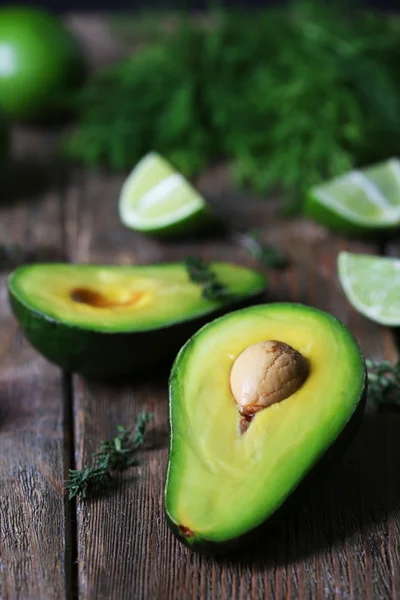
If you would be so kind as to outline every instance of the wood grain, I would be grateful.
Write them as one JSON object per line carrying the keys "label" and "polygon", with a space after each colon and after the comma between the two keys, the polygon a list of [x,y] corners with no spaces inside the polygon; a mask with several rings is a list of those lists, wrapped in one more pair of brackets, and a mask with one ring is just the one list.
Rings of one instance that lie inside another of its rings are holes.
{"label": "wood grain", "polygon": [[[167,455],[167,369],[114,386],[74,379],[76,458],[78,465],[85,464],[102,439],[112,436],[118,423],[131,424],[140,409],[151,410],[155,416],[147,449],[139,454],[139,467],[126,473],[105,498],[78,504],[78,548],[80,597],[84,599],[181,599],[342,598],[390,598],[398,592],[398,555],[397,544],[400,479],[398,438],[395,434],[398,419],[368,412],[358,436],[346,453],[328,472],[317,479],[285,519],[245,555],[218,561],[190,553],[175,540],[166,526],[163,511],[163,487]],[[396,354],[393,338],[389,331],[373,324],[354,312],[345,299],[336,276],[336,256],[340,249],[375,251],[373,246],[340,238],[309,222],[282,219],[276,205],[241,196],[227,188],[224,169],[218,169],[202,178],[199,185],[233,227],[262,226],[265,241],[279,246],[290,256],[291,266],[283,273],[272,273],[268,300],[287,300],[304,302],[330,311],[351,327],[367,356],[395,358]],[[76,260],[109,263],[145,262],[178,259],[187,253],[196,253],[206,258],[228,259],[252,265],[252,259],[228,240],[210,239],[200,242],[164,243],[148,240],[123,228],[118,219],[116,205],[121,180],[97,176],[87,177],[83,194],[79,200],[80,228],[75,227],[76,207],[69,203],[69,247],[77,251],[71,255]]]}
{"label": "wood grain", "polygon": [[[0,599],[5,600],[51,600],[65,598],[69,591],[70,554],[68,547],[70,535],[70,519],[64,500],[63,483],[68,465],[68,449],[69,439],[63,402],[62,373],[38,355],[23,338],[9,310],[6,284],[8,272],[3,270],[0,275],[0,566]],[[0,206],[0,239],[2,244],[17,243],[43,259],[60,258],[62,251],[62,231],[59,190],[48,173],[52,171],[53,138],[38,134],[17,132],[14,139],[16,160],[6,194],[2,195]]]}

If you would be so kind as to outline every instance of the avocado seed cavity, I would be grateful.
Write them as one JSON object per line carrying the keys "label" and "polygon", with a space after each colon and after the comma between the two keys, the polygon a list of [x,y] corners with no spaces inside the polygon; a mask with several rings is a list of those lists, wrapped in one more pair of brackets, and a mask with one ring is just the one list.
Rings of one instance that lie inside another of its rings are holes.
{"label": "avocado seed cavity", "polygon": [[259,342],[248,347],[239,355],[233,364],[230,376],[230,384],[232,393],[242,418],[240,425],[240,430],[243,434],[247,429],[251,420],[255,413],[287,398],[297,391],[307,378],[309,371],[308,361],[296,350],[286,343],[272,340]]}
{"label": "avocado seed cavity", "polygon": [[139,303],[144,297],[144,292],[136,292],[119,297],[114,294],[113,297],[105,295],[95,290],[88,288],[74,288],[70,294],[70,298],[75,302],[93,307],[94,308],[116,308],[128,306],[132,306]]}

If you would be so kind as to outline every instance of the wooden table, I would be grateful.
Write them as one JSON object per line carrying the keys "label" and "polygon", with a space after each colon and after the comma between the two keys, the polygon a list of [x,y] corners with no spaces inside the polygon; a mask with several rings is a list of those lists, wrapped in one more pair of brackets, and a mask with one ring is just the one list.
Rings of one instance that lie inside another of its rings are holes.
{"label": "wooden table", "polygon": [[[400,599],[400,415],[368,412],[358,435],[342,459],[318,479],[276,529],[240,557],[216,560],[188,552],[168,531],[163,513],[163,487],[167,456],[167,374],[156,372],[153,378],[133,377],[118,384],[98,384],[64,373],[37,354],[24,339],[9,311],[6,288],[7,271],[0,274],[0,599],[9,600],[113,599],[118,600],[257,599]],[[223,238],[182,243],[163,243],[143,238],[124,228],[117,217],[117,197],[123,178],[69,168],[56,160],[57,133],[18,130],[15,134],[15,153],[20,165],[11,194],[0,201],[0,242],[23,244],[26,249],[75,262],[116,263],[126,264],[179,259],[188,253],[254,265],[250,257]],[[367,358],[398,358],[393,332],[368,321],[353,310],[344,298],[336,274],[336,259],[339,249],[399,255],[400,245],[359,242],[328,233],[325,229],[302,219],[283,219],[276,201],[246,197],[232,190],[225,168],[219,166],[203,176],[197,184],[233,226],[262,226],[264,241],[278,246],[291,258],[288,270],[271,273],[265,301],[285,300],[306,303],[332,312],[353,330]],[[142,408],[155,414],[146,448],[139,452],[139,466],[126,472],[106,496],[90,501],[68,502],[62,485],[70,468],[88,463],[101,440],[110,438],[119,423],[129,426]],[[108,33],[102,19],[72,17],[69,24],[83,37],[92,62],[104,62],[117,56],[120,50]]]}

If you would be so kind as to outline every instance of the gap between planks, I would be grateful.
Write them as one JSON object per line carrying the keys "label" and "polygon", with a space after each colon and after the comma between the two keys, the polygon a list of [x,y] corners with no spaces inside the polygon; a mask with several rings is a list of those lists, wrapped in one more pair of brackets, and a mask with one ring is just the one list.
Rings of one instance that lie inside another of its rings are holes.
{"label": "gap between planks", "polygon": [[[83,199],[83,186],[84,178],[82,170],[70,168],[68,174],[66,166],[60,168],[59,177],[61,230],[62,244],[66,262],[73,262],[74,253],[68,243],[73,235],[69,227],[79,227],[79,207]],[[77,503],[76,498],[69,500],[67,492],[65,492],[69,518],[67,534],[68,564],[68,579],[66,583],[66,600],[78,600],[79,596],[78,544],[77,519]],[[63,371],[62,380],[64,415],[66,426],[69,433],[65,450],[66,471],[67,477],[70,469],[76,469],[75,436],[74,397],[73,375],[69,372]],[[69,205],[75,210],[71,217]]]}
{"label": "gap between planks", "polygon": [[[78,580],[77,557],[78,553],[77,548],[77,532],[76,499],[69,500],[67,493],[64,491],[67,506],[66,535],[66,600],[77,600],[78,596]],[[67,475],[70,469],[75,469],[74,427],[73,402],[72,375],[68,372],[64,371],[62,375],[62,389],[64,416],[64,420],[68,435],[65,440],[64,453],[65,467],[64,471]]]}

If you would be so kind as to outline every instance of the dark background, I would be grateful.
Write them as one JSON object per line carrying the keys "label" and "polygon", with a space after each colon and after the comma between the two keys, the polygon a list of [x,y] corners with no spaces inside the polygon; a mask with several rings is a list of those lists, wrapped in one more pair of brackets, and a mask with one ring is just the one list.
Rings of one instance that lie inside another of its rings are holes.
{"label": "dark background", "polygon": [[[39,6],[43,6],[57,11],[80,10],[110,10],[123,9],[128,10],[135,9],[169,8],[179,6],[184,6],[194,8],[203,8],[217,3],[212,0],[96,0],[47,0],[37,1],[21,0],[18,2],[8,2],[0,0],[0,5],[21,4]],[[251,7],[257,7],[277,5],[284,3],[282,2],[270,0],[222,0],[219,4],[228,7],[242,6]],[[378,8],[394,10],[400,9],[400,0],[362,0],[357,3]]]}

